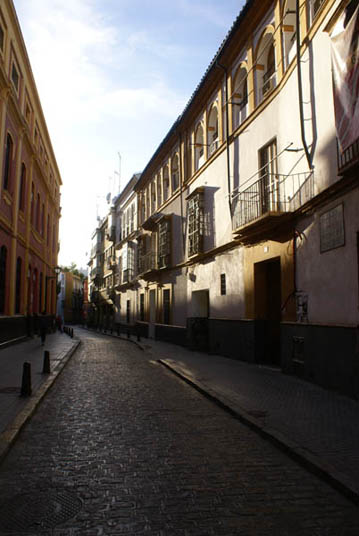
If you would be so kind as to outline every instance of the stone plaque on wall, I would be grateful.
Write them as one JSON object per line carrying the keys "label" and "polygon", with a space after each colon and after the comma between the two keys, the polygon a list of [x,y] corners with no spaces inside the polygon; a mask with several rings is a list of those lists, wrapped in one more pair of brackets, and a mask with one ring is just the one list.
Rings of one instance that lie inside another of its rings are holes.
{"label": "stone plaque on wall", "polygon": [[320,249],[321,253],[325,252],[338,247],[345,245],[344,216],[343,203],[324,213],[320,216]]}

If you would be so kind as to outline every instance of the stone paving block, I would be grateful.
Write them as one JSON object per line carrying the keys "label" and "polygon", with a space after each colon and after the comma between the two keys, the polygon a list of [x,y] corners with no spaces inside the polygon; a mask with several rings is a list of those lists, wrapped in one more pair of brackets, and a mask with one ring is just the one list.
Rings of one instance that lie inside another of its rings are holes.
{"label": "stone paving block", "polygon": [[17,442],[0,467],[0,508],[6,499],[16,496],[20,490],[71,490],[82,502],[82,509],[76,516],[53,529],[55,536],[140,534],[149,535],[207,535],[313,536],[313,530],[322,530],[321,536],[342,536],[338,531],[342,527],[359,531],[359,509],[324,482],[306,471],[265,440],[167,371],[146,361],[136,346],[126,342],[90,333],[83,337],[83,343],[36,411],[31,421],[22,431]]}

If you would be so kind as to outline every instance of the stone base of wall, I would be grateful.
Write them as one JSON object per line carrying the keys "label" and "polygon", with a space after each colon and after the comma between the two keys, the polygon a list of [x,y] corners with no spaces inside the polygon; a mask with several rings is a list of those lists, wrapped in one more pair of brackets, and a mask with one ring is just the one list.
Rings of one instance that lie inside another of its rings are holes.
{"label": "stone base of wall", "polygon": [[175,344],[183,346],[186,346],[186,328],[181,326],[176,326],[161,324],[155,324],[155,339],[158,340]]}
{"label": "stone base of wall", "polygon": [[0,317],[0,343],[7,342],[11,340],[26,336],[30,334],[31,325],[29,325],[29,334],[27,324],[31,322],[32,325],[31,319],[27,321],[26,316],[15,316],[11,317]]}
{"label": "stone base of wall", "polygon": [[359,398],[359,329],[355,328],[293,323],[281,323],[281,330],[282,368],[285,373],[298,375],[325,388],[337,391],[353,398]]}
{"label": "stone base of wall", "polygon": [[140,336],[140,337],[147,338],[148,338],[148,323],[146,322],[137,321],[136,324],[136,329]]}
{"label": "stone base of wall", "polygon": [[236,359],[248,362],[256,362],[255,327],[255,322],[252,320],[241,320],[219,319],[209,318],[209,349],[210,353],[217,354]]}

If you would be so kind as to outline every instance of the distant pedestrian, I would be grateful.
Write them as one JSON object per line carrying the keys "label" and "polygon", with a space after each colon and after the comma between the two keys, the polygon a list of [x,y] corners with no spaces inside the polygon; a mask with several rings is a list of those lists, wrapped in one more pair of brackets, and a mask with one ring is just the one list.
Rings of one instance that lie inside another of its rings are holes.
{"label": "distant pedestrian", "polygon": [[45,343],[48,327],[48,320],[46,316],[46,312],[44,310],[42,314],[39,318],[39,325],[41,341],[41,342],[42,347]]}
{"label": "distant pedestrian", "polygon": [[56,318],[56,322],[58,330],[61,333],[63,333],[63,323],[61,315],[58,315]]}

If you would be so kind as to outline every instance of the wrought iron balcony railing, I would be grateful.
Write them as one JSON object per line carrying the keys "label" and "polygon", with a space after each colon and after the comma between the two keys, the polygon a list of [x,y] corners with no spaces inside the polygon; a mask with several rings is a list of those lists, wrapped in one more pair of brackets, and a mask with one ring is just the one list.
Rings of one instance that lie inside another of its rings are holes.
{"label": "wrought iron balcony railing", "polygon": [[216,139],[209,145],[209,149],[208,154],[210,157],[217,149],[219,145],[219,143],[218,139]]}
{"label": "wrought iron balcony railing", "polygon": [[359,165],[359,138],[346,149],[342,153],[337,143],[338,165],[338,170],[339,174],[345,173],[350,169],[354,167]]}
{"label": "wrought iron balcony railing", "polygon": [[253,222],[266,214],[273,213],[282,214],[295,211],[308,201],[314,197],[314,172],[307,172],[288,175],[276,174],[271,174],[267,173],[259,179],[243,190],[239,191],[234,198],[234,209],[232,218],[233,230],[240,228]]}
{"label": "wrought iron balcony railing", "polygon": [[138,271],[140,274],[143,273],[153,270],[157,270],[158,268],[158,259],[156,254],[151,252],[150,252],[143,255],[140,255],[138,261]]}
{"label": "wrought iron balcony railing", "polygon": [[263,97],[276,86],[276,72],[271,71],[267,71],[263,76],[262,94],[262,98]]}

